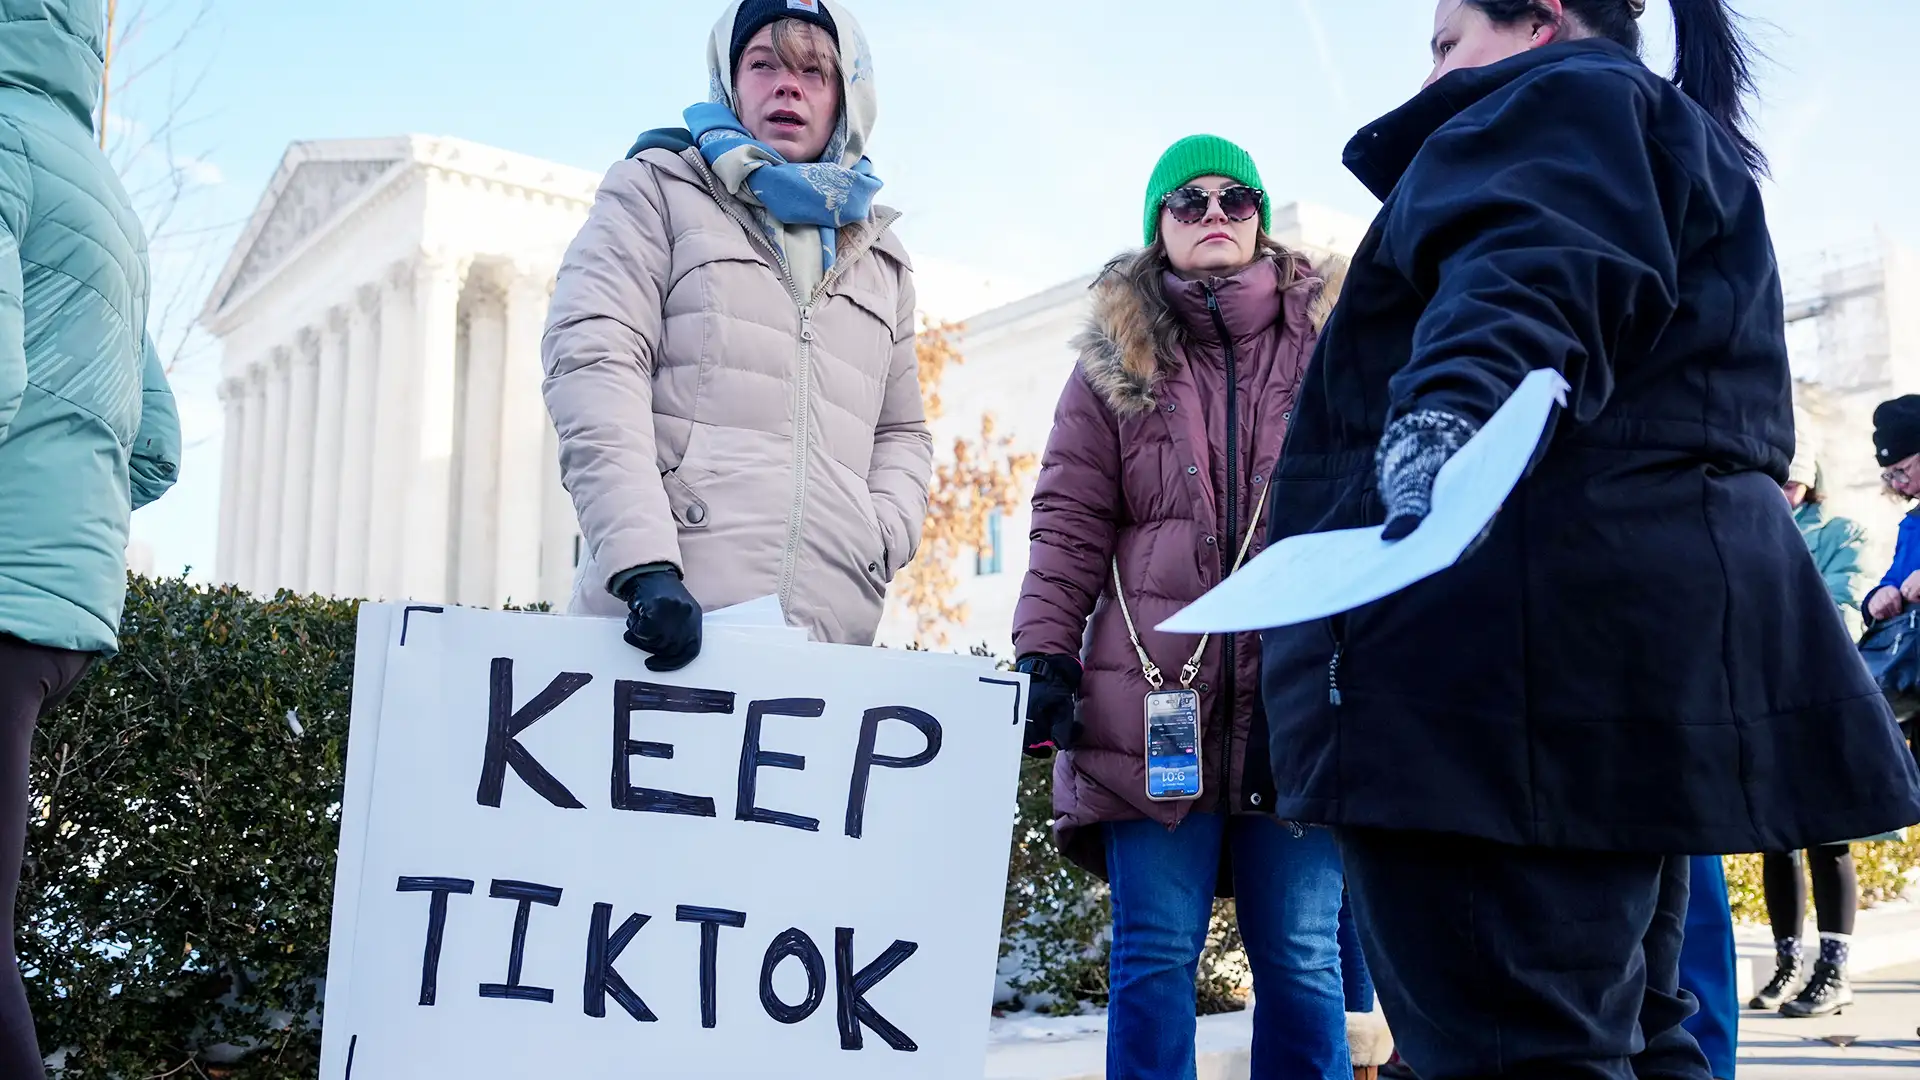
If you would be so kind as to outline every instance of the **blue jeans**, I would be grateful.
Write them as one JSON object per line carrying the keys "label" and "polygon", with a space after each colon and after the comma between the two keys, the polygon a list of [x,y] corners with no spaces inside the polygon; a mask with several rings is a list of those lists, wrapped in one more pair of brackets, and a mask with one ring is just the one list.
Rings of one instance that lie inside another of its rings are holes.
{"label": "blue jeans", "polygon": [[1339,914],[1338,933],[1346,1011],[1352,1013],[1372,1013],[1376,1006],[1375,988],[1365,958],[1350,899],[1344,896]]}
{"label": "blue jeans", "polygon": [[1344,885],[1333,834],[1323,829],[1299,829],[1268,817],[1194,814],[1173,831],[1144,820],[1107,826],[1106,851],[1114,912],[1107,1068],[1108,1080],[1193,1080],[1195,1076],[1195,987],[1224,846],[1230,844],[1240,926],[1255,984],[1251,1080],[1351,1080],[1337,924]]}
{"label": "blue jeans", "polygon": [[1701,1010],[1685,1022],[1686,1029],[1693,1034],[1708,1059],[1715,1080],[1735,1080],[1740,1002],[1737,995],[1735,942],[1723,862],[1718,856],[1693,856],[1691,860],[1691,888],[1685,921],[1685,938],[1679,960],[1679,985],[1698,999]]}

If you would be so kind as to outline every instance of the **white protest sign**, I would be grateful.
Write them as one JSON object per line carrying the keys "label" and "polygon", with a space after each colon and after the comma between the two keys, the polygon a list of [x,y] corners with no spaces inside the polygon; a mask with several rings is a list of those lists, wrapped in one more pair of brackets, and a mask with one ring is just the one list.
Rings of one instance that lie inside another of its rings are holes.
{"label": "white protest sign", "polygon": [[1025,679],[990,668],[903,653],[791,642],[787,635],[721,630],[709,636],[701,659],[680,673],[652,674],[609,621],[448,609],[392,608],[362,616],[362,632],[387,631],[386,649],[361,648],[355,677],[384,683],[377,698],[357,684],[326,1020],[323,1080],[643,1075],[710,1078],[977,1078],[982,1075],[1018,766]]}

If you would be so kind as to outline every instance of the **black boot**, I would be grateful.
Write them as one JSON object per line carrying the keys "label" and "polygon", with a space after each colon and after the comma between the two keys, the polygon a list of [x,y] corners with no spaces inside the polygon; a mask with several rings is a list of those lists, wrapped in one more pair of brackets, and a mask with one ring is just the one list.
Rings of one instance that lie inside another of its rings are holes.
{"label": "black boot", "polygon": [[1853,1003],[1853,993],[1845,969],[1825,960],[1815,962],[1813,974],[1807,985],[1795,999],[1784,1004],[1780,1009],[1780,1015],[1791,1018],[1812,1018],[1837,1014]]}
{"label": "black boot", "polygon": [[1749,1001],[1748,1008],[1755,1010],[1774,1011],[1793,996],[1803,972],[1803,962],[1797,952],[1789,956],[1783,953],[1778,958],[1776,970],[1770,982]]}

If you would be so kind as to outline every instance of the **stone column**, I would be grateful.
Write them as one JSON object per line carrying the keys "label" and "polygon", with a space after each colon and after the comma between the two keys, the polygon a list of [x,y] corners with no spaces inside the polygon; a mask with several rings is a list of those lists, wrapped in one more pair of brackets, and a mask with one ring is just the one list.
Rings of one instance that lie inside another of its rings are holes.
{"label": "stone column", "polygon": [[419,357],[409,343],[414,322],[414,263],[408,262],[394,265],[379,285],[378,364],[375,383],[372,462],[370,467],[377,481],[370,486],[366,594],[372,598],[401,599],[406,597],[403,575],[407,486],[417,448],[416,401],[419,395]]}
{"label": "stone column", "polygon": [[308,515],[310,536],[306,580],[307,589],[321,595],[335,595],[339,588],[335,575],[345,396],[348,339],[347,310],[337,307],[329,312],[320,344],[314,428],[312,470]]}
{"label": "stone column", "polygon": [[492,590],[498,601],[512,600],[523,605],[541,599],[554,600],[543,586],[543,543],[547,516],[546,487],[550,475],[557,479],[557,455],[550,453],[552,426],[543,401],[541,343],[553,275],[545,270],[517,265],[506,287],[504,330],[504,375],[499,417],[499,477],[497,507],[497,571]]}
{"label": "stone column", "polygon": [[415,264],[413,276],[413,317],[407,339],[417,373],[416,390],[402,453],[394,463],[406,491],[402,517],[402,594],[405,598],[427,602],[445,600],[452,592],[449,567],[452,466],[455,446],[457,309],[468,260],[433,254]]}
{"label": "stone column", "polygon": [[455,602],[479,606],[497,606],[502,598],[495,595],[498,555],[500,476],[503,449],[500,429],[505,346],[505,300],[496,267],[470,274],[462,304],[465,344],[460,370],[460,403],[456,439],[453,531],[450,541]]}
{"label": "stone column", "polygon": [[266,376],[264,421],[261,434],[262,462],[255,506],[258,522],[255,538],[256,560],[250,590],[269,595],[284,584],[281,560],[282,510],[287,442],[288,384],[292,350],[285,346],[275,348],[269,360]]}
{"label": "stone column", "polygon": [[370,514],[374,477],[374,451],[377,382],[379,367],[379,287],[361,287],[348,309],[348,324],[340,481],[335,548],[334,589],[342,596],[366,596],[378,591],[370,587],[367,562],[370,543]]}
{"label": "stone column", "polygon": [[240,446],[240,461],[236,483],[233,513],[235,518],[233,569],[232,581],[243,589],[255,589],[259,563],[259,506],[263,471],[263,437],[266,407],[266,366],[258,362],[248,365],[242,376],[244,397],[243,424],[235,437]]}
{"label": "stone column", "polygon": [[279,574],[282,586],[298,592],[308,591],[307,558],[311,544],[310,508],[313,472],[318,363],[320,348],[320,334],[311,328],[301,330],[290,369],[287,399],[286,447],[282,496]]}
{"label": "stone column", "polygon": [[543,437],[543,456],[547,463],[542,472],[542,507],[541,598],[554,606],[555,610],[565,611],[571,597],[576,567],[575,556],[579,534],[577,514],[570,494],[563,485],[558,462],[558,434],[550,425]]}
{"label": "stone column", "polygon": [[215,573],[217,582],[228,583],[237,581],[236,566],[238,557],[237,534],[240,507],[239,486],[245,424],[246,384],[241,378],[227,378],[219,384],[218,395],[223,407],[224,419],[222,436],[223,450]]}

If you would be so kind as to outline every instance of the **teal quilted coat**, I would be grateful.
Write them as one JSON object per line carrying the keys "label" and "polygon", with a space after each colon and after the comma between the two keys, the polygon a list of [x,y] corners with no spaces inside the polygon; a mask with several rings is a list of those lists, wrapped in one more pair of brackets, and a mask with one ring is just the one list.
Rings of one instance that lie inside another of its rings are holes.
{"label": "teal quilted coat", "polygon": [[103,5],[92,0],[0,0],[0,633],[52,648],[113,653],[125,592],[125,556],[131,510],[165,493],[177,477],[181,437],[173,398],[146,332],[149,285],[146,240],[127,195],[98,145],[93,118],[102,67]]}

